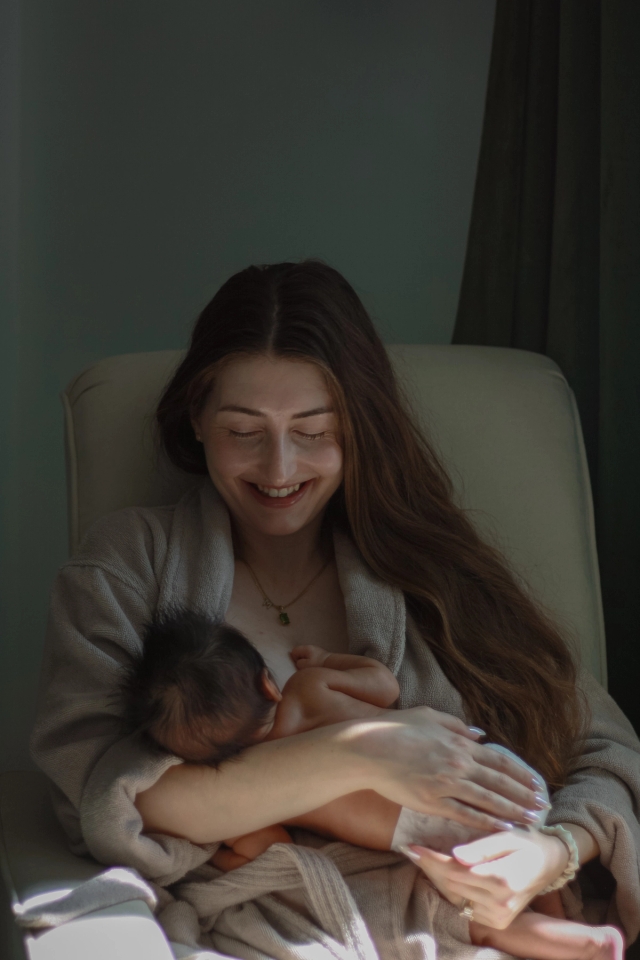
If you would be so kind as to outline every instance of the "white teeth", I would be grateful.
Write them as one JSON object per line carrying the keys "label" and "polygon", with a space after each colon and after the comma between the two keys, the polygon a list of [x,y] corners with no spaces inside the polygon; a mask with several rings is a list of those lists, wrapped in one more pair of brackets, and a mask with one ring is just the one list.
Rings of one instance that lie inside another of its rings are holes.
{"label": "white teeth", "polygon": [[271,497],[286,497],[299,490],[301,484],[299,483],[291,487],[283,488],[264,487],[256,483],[256,485],[261,492]]}

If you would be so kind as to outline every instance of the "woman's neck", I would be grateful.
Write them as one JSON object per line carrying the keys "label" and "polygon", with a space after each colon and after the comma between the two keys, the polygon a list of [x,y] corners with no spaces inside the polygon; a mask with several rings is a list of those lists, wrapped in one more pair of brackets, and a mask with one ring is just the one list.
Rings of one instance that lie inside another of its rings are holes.
{"label": "woman's neck", "polygon": [[268,591],[268,585],[273,588],[288,587],[301,587],[317,573],[322,564],[327,561],[332,551],[332,546],[330,534],[321,516],[301,530],[287,536],[268,536],[233,523],[234,550],[237,558],[247,563],[257,575]]}

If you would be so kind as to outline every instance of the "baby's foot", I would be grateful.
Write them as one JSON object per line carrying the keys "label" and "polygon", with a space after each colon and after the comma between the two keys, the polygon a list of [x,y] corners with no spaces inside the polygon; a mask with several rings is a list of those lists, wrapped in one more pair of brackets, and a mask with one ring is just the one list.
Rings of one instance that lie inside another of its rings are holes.
{"label": "baby's foot", "polygon": [[588,949],[584,955],[584,960],[624,960],[624,954],[625,946],[624,939],[621,933],[617,928],[611,926],[593,927]]}

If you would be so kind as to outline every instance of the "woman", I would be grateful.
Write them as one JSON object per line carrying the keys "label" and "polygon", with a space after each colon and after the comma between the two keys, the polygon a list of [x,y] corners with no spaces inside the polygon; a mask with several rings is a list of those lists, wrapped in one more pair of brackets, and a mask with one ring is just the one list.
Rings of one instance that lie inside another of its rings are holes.
{"label": "woman", "polygon": [[[318,262],[249,268],[226,282],[198,319],[188,352],[162,397],[156,414],[164,446],[175,464],[206,479],[174,508],[125,510],[97,522],[78,553],[63,569],[54,589],[42,700],[33,738],[34,757],[55,783],[58,812],[77,850],[88,850],[105,863],[129,863],[164,886],[209,860],[219,840],[278,822],[317,827],[308,812],[356,790],[369,789],[412,809],[448,817],[493,835],[468,846],[457,861],[420,850],[418,863],[452,905],[471,903],[477,921],[505,927],[537,894],[565,874],[568,846],[556,836],[518,829],[540,817],[539,785],[517,763],[478,744],[478,726],[539,770],[555,794],[549,823],[561,823],[574,839],[581,865],[598,857],[619,882],[609,917],[635,938],[640,910],[636,854],[640,836],[631,796],[640,794],[638,740],[620,712],[592,680],[577,684],[573,663],[559,632],[519,587],[500,556],[483,542],[452,499],[451,482],[405,411],[384,349],[356,293],[337,272]],[[112,696],[122,666],[139,646],[142,627],[157,608],[180,603],[226,619],[256,643],[281,685],[294,670],[287,652],[302,642],[375,656],[398,676],[402,696],[387,722],[340,724],[280,741],[259,744],[217,771],[154,754],[137,737],[122,738]],[[582,687],[590,700],[591,730],[581,700]]]}

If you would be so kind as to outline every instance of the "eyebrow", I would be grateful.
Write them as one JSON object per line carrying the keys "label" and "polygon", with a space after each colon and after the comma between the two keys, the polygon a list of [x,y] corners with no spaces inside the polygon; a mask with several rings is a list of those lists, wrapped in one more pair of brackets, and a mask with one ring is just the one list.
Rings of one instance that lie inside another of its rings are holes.
{"label": "eyebrow", "polygon": [[[219,408],[218,413],[227,411],[241,413],[252,416],[262,417],[266,415],[263,412],[249,408],[232,404],[228,404]],[[321,406],[310,410],[299,413],[293,415],[292,419],[300,419],[328,413],[334,413],[333,408],[325,406]]]}

